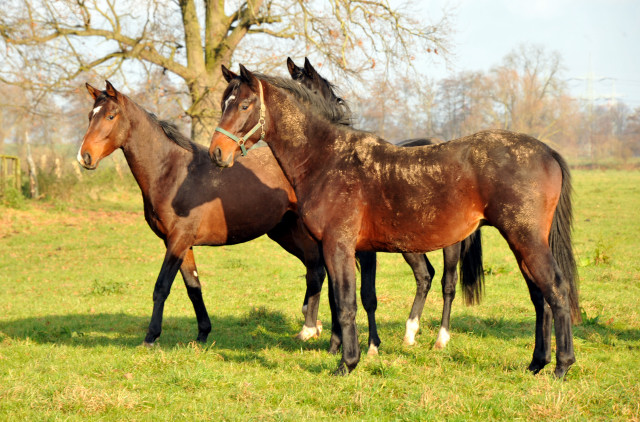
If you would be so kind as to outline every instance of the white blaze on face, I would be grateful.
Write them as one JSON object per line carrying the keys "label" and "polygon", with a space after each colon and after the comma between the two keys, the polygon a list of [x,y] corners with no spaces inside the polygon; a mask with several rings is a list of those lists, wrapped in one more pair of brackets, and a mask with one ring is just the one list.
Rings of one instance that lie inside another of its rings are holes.
{"label": "white blaze on face", "polygon": [[[84,165],[84,160],[82,156],[81,151],[84,143],[84,139],[83,142],[81,145],[79,150],[78,151],[76,159],[82,165]],[[91,119],[99,112],[102,106],[96,106],[92,111]]]}
{"label": "white blaze on face", "polygon": [[92,118],[98,113],[102,106],[98,106],[93,109],[91,118]]}
{"label": "white blaze on face", "polygon": [[234,95],[230,95],[225,101],[224,110],[222,111],[226,110],[230,102],[234,100],[237,97]]}
{"label": "white blaze on face", "polygon": [[82,145],[78,151],[76,159],[80,164],[84,164],[84,161],[81,154]]}

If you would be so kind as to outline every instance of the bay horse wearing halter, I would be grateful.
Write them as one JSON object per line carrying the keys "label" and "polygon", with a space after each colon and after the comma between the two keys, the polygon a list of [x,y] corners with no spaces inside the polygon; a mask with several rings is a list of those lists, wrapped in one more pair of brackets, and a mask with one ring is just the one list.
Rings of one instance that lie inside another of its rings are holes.
{"label": "bay horse wearing halter", "polygon": [[[198,341],[205,342],[211,329],[210,319],[204,304],[192,246],[201,245],[215,246],[245,242],[266,234],[303,262],[307,270],[306,276],[307,288],[305,303],[309,302],[304,325],[298,337],[304,340],[318,334],[317,317],[320,291],[325,275],[321,252],[317,243],[307,232],[298,216],[295,194],[268,148],[256,149],[232,171],[222,172],[211,161],[205,148],[190,141],[171,123],[159,120],[117,90],[107,81],[106,90],[102,92],[89,84],[85,85],[95,102],[89,116],[89,125],[76,159],[87,169],[95,169],[100,161],[117,149],[121,148],[142,193],[145,218],[150,227],[164,242],[167,249],[155,286],[153,296],[154,307],[145,343],[151,346],[160,335],[164,305],[178,270],[182,275],[198,321]],[[368,312],[372,312],[370,296],[376,297],[366,278],[363,283],[363,302]],[[375,270],[375,255],[362,253],[361,264],[368,271]],[[242,183],[243,194],[238,193],[237,181]]]}
{"label": "bay horse wearing halter", "polygon": [[[456,285],[458,277],[456,268],[460,260],[463,296],[467,304],[479,303],[483,289],[484,279],[484,272],[482,262],[481,231],[477,230],[462,242],[443,248],[443,275],[441,280],[443,300],[441,324],[434,348],[441,349],[446,346],[450,338],[450,322],[451,308],[456,292]],[[404,343],[408,345],[415,345],[415,336],[419,328],[419,323],[425,303],[435,272],[426,255],[405,253],[402,256],[412,269],[416,282],[416,294],[410,314],[406,324]],[[289,56],[287,62],[287,67],[292,79],[298,82],[327,101],[345,109],[345,113],[352,114],[346,102],[335,94],[335,86],[319,74],[305,56],[304,67],[297,66]],[[419,138],[401,141],[395,145],[407,147],[433,145],[432,139]]]}
{"label": "bay horse wearing halter", "polygon": [[[461,241],[482,225],[491,225],[497,228],[512,250],[527,284],[536,313],[535,346],[529,370],[537,374],[551,359],[551,324],[555,322],[556,350],[555,377],[563,377],[575,360],[571,322],[580,320],[575,265],[571,242],[571,186],[568,166],[560,155],[543,143],[527,135],[498,130],[484,131],[439,145],[409,148],[396,147],[372,134],[331,123],[314,103],[309,103],[309,90],[299,84],[285,88],[258,77],[240,65],[240,75],[229,83],[223,95],[224,107],[219,125],[227,132],[238,135],[245,134],[256,124],[261,124],[265,139],[296,193],[300,215],[314,238],[321,242],[326,267],[333,285],[342,338],[342,358],[336,373],[347,373],[356,367],[360,357],[356,325],[355,250],[418,253],[432,251]],[[213,133],[209,154],[221,167],[231,167],[240,148],[232,139],[218,131]],[[248,147],[258,141],[255,135],[245,139]]]}

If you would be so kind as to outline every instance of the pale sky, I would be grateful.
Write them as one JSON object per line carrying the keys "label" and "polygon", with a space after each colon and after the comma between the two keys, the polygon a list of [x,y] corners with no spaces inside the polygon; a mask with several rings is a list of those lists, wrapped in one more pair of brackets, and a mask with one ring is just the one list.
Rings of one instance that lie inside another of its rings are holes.
{"label": "pale sky", "polygon": [[434,65],[433,77],[437,80],[451,75],[454,71],[469,70],[487,71],[501,62],[502,58],[520,44],[529,43],[543,46],[548,51],[559,51],[565,68],[564,75],[574,96],[581,97],[587,94],[587,78],[591,72],[593,76],[593,93],[597,101],[602,102],[613,95],[633,109],[640,106],[640,0],[455,0],[431,0],[423,6],[433,16],[444,5],[454,5],[456,18],[454,25],[455,30],[453,46],[452,69],[447,69],[442,65]]}

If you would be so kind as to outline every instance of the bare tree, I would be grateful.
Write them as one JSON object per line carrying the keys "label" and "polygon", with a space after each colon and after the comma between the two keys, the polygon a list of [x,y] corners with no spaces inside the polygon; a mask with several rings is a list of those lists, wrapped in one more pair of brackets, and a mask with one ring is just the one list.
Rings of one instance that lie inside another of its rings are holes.
{"label": "bare tree", "polygon": [[378,64],[391,66],[398,61],[407,65],[411,56],[433,52],[447,53],[448,13],[437,23],[426,25],[413,17],[410,3],[394,9],[387,0],[230,0],[7,0],[0,15],[0,58],[0,81],[22,85],[37,94],[68,90],[78,85],[77,78],[93,71],[104,77],[130,75],[143,78],[152,67],[168,72],[182,84],[189,101],[182,107],[191,120],[192,138],[205,143],[217,120],[219,92],[224,85],[219,64],[229,65],[233,59],[267,70],[275,63],[280,67],[286,54],[314,55],[345,74],[355,75]]}
{"label": "bare tree", "polygon": [[438,134],[445,139],[452,139],[484,129],[490,125],[485,115],[491,111],[491,103],[486,87],[486,78],[481,72],[463,72],[455,76],[440,81],[436,98],[437,108],[440,123]]}
{"label": "bare tree", "polygon": [[557,101],[564,93],[564,84],[560,76],[562,68],[560,55],[556,52],[549,53],[539,46],[524,44],[517,48],[505,57],[502,64],[492,70],[494,98],[503,128],[531,134],[542,139],[547,138],[556,131],[557,113]]}

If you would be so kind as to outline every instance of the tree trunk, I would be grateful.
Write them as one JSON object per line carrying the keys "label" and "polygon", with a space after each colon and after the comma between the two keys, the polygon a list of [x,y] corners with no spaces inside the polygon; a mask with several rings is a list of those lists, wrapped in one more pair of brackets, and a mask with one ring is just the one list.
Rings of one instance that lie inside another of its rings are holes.
{"label": "tree trunk", "polygon": [[37,177],[37,170],[31,152],[30,141],[28,132],[26,130],[25,134],[26,152],[26,160],[28,165],[30,188],[30,192],[31,198],[36,199],[39,197],[39,191]]}
{"label": "tree trunk", "polygon": [[202,145],[209,146],[214,131],[218,124],[220,117],[220,101],[222,93],[226,87],[226,83],[222,77],[220,71],[216,68],[216,75],[210,75],[200,78],[189,87],[192,101],[191,107],[187,110],[187,114],[191,117],[191,140]]}

